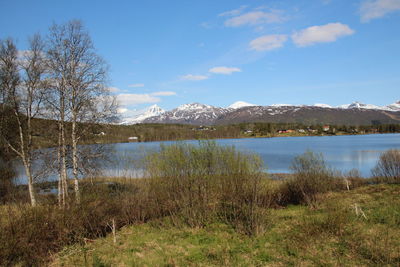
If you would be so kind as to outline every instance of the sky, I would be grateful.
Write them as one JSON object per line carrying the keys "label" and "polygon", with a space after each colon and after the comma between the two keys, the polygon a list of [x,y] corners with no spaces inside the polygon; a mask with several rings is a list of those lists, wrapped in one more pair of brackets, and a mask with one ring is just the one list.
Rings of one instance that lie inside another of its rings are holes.
{"label": "sky", "polygon": [[108,85],[120,101],[122,111],[128,114],[154,104],[168,110],[182,104],[196,102],[223,107],[240,100],[260,105],[281,104],[307,104],[324,103],[334,106],[358,101],[378,105],[386,105],[400,100],[400,0],[288,0],[284,1],[250,0],[245,1],[233,0],[169,0],[124,1],[40,0],[0,0],[0,39],[11,37],[17,41],[19,49],[26,50],[28,37],[38,32],[45,36],[53,23],[61,24],[73,19],[80,19],[89,32],[99,55],[103,57],[110,66],[109,81]]}

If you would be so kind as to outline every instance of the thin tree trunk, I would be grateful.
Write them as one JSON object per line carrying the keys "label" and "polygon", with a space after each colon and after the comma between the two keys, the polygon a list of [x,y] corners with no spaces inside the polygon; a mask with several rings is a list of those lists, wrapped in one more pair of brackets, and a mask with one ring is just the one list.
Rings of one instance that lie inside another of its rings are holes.
{"label": "thin tree trunk", "polygon": [[63,178],[61,170],[61,123],[59,120],[59,125],[58,144],[57,153],[58,171],[59,175],[58,186],[58,202],[60,207],[64,206],[65,205],[65,201],[64,196],[65,196],[64,191]]}
{"label": "thin tree trunk", "polygon": [[77,142],[78,142],[76,134],[76,114],[73,115],[72,128],[72,152],[73,168],[74,186],[76,201],[78,203],[80,203],[80,192],[79,188],[78,171],[78,159]]}
{"label": "thin tree trunk", "polygon": [[33,179],[31,171],[30,160],[30,154],[25,151],[26,150],[25,145],[23,128],[22,127],[22,123],[19,116],[17,107],[14,110],[18,123],[19,130],[20,144],[20,152],[19,154],[22,160],[25,170],[26,175],[28,179],[28,187],[31,203],[32,206],[36,206],[36,201],[33,183]]}
{"label": "thin tree trunk", "polygon": [[59,187],[61,190],[60,201],[64,207],[66,203],[66,199],[68,196],[67,171],[66,162],[66,151],[65,128],[65,100],[64,93],[62,90],[60,93],[59,105],[60,104],[59,108],[60,112],[59,129],[59,150],[58,154],[59,162]]}
{"label": "thin tree trunk", "polygon": [[68,196],[68,192],[67,173],[66,154],[66,148],[65,131],[65,127],[64,122],[62,122],[61,137],[61,173],[64,190],[64,198],[67,198]]}
{"label": "thin tree trunk", "polygon": [[28,188],[31,201],[31,205],[34,207],[37,204],[35,195],[33,183],[33,179],[31,171],[31,164],[27,162],[24,161],[25,169],[26,174],[28,178]]}

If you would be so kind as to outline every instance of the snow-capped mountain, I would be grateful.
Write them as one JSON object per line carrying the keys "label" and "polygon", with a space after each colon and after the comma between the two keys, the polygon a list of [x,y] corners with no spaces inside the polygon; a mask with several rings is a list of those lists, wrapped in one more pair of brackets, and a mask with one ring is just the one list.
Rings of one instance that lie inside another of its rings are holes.
{"label": "snow-capped mountain", "polygon": [[136,113],[132,115],[134,116],[127,117],[123,117],[122,120],[123,121],[119,124],[124,124],[128,125],[131,124],[140,123],[147,119],[148,118],[155,116],[158,116],[164,113],[165,111],[157,105],[153,105],[143,110],[135,112]]}
{"label": "snow-capped mountain", "polygon": [[400,101],[398,101],[394,103],[387,106],[386,107],[388,110],[393,111],[400,111]]}
{"label": "snow-capped mountain", "polygon": [[177,107],[176,110],[181,111],[201,111],[210,110],[214,108],[216,108],[210,105],[208,105],[197,103],[191,103],[189,104],[184,104],[180,106]]}
{"label": "snow-capped mountain", "polygon": [[165,112],[158,116],[150,117],[143,121],[147,123],[173,123],[196,124],[200,125],[203,124],[209,124],[223,114],[229,112],[229,109],[226,109],[198,103],[191,103],[182,105],[170,111]]}
{"label": "snow-capped mountain", "polygon": [[242,101],[238,101],[228,106],[228,108],[235,109],[237,109],[245,107],[253,106],[257,106],[257,105]]}
{"label": "snow-capped mountain", "polygon": [[359,102],[354,102],[350,104],[346,104],[344,105],[338,106],[338,108],[349,109],[367,109],[384,110],[385,108],[386,107],[382,107],[370,104],[366,104]]}
{"label": "snow-capped mountain", "polygon": [[400,123],[400,101],[386,106],[379,106],[357,102],[350,104],[333,107],[329,105],[319,103],[312,105],[275,104],[267,106],[259,106],[241,101],[238,101],[225,108],[218,107],[197,103],[184,104],[176,108],[166,112],[156,105],[150,107],[142,112],[138,112],[135,116],[127,117],[123,119],[123,124],[146,123],[173,123],[184,124],[205,125],[246,122],[294,122],[315,124],[316,123],[345,124],[371,124],[373,121],[383,123]]}
{"label": "snow-capped mountain", "polygon": [[327,104],[319,103],[317,103],[312,106],[323,108],[331,108],[333,107]]}

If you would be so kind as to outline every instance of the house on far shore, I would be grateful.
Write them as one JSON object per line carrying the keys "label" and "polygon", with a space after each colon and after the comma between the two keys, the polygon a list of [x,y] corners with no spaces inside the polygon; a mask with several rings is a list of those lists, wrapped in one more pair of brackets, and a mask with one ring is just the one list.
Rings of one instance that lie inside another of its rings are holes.
{"label": "house on far shore", "polygon": [[131,142],[138,142],[139,140],[139,138],[135,136],[131,137],[128,137],[128,141]]}
{"label": "house on far shore", "polygon": [[295,132],[295,130],[289,129],[288,130],[284,129],[285,130],[279,130],[278,133],[280,134],[287,133],[291,133]]}
{"label": "house on far shore", "polygon": [[328,125],[324,125],[323,127],[323,131],[327,132],[328,131],[330,130],[330,126]]}

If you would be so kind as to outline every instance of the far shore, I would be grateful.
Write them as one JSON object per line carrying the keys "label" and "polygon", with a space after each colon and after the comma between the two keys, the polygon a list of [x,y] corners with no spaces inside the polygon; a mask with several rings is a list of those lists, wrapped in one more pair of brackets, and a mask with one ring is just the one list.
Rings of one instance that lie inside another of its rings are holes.
{"label": "far shore", "polygon": [[131,142],[127,141],[119,140],[108,142],[83,143],[85,145],[100,144],[109,144],[132,143],[140,143],[163,142],[176,142],[185,141],[208,140],[213,140],[242,139],[265,138],[270,138],[293,137],[322,137],[345,136],[368,135],[375,135],[396,134],[400,134],[399,131],[395,133],[347,133],[325,134],[300,134],[296,133],[288,134],[266,135],[253,135],[255,136],[246,135],[238,137],[225,137],[200,139],[186,139],[164,140],[155,140],[143,141]]}

